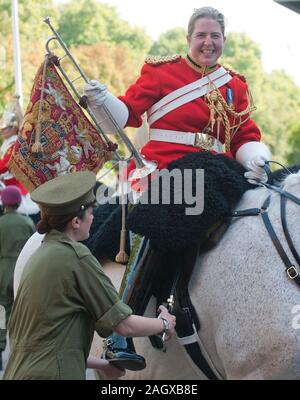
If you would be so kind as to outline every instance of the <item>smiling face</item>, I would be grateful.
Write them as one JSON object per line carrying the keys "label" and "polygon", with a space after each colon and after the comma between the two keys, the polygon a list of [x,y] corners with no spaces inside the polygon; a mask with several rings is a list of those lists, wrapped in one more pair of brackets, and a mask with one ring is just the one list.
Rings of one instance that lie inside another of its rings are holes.
{"label": "smiling face", "polygon": [[208,67],[213,66],[217,63],[218,58],[222,55],[224,44],[226,39],[223,35],[220,24],[213,19],[204,17],[196,20],[193,31],[187,38],[189,49],[189,54],[194,61],[199,65]]}

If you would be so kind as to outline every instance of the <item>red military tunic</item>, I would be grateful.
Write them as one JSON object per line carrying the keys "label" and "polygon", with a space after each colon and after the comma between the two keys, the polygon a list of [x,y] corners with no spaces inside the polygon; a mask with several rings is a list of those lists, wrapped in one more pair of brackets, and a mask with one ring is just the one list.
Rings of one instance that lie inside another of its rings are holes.
{"label": "red military tunic", "polygon": [[0,148],[0,179],[4,182],[6,186],[13,185],[18,186],[22,193],[22,195],[26,195],[28,193],[27,191],[10,172],[8,166],[9,161],[11,157],[17,138],[16,134],[4,140]]}
{"label": "red military tunic", "polygon": [[[168,94],[203,77],[201,73],[190,67],[184,58],[178,57],[176,61],[163,63],[158,65],[144,64],[139,79],[127,91],[125,95],[119,98],[128,106],[129,116],[126,126],[139,127],[142,123],[141,116],[152,106]],[[168,113],[152,124],[151,128],[188,132],[202,132],[209,122],[210,116],[210,110],[202,97],[182,105]],[[200,152],[204,150],[188,145],[150,140],[141,150],[146,159],[157,161],[159,169],[165,168],[170,162],[192,152]],[[218,89],[226,101],[227,88],[230,88],[233,94],[233,105],[236,112],[243,112],[248,107],[248,86],[237,74],[231,73],[232,79],[226,84]],[[260,141],[261,133],[254,121],[246,115],[242,119],[247,121],[241,125],[231,141],[230,152],[225,153],[230,157],[235,157],[236,152],[241,145],[251,141]],[[219,139],[223,144],[225,140],[225,130],[221,124]],[[217,138],[216,125],[212,134]],[[128,169],[135,168],[132,162]],[[229,121],[233,122],[233,118],[229,117]]]}

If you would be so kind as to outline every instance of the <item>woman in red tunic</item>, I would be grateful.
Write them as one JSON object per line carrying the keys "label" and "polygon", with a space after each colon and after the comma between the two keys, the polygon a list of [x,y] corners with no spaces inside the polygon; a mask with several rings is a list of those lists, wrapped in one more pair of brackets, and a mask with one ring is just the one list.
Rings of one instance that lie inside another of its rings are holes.
{"label": "woman in red tunic", "polygon": [[[185,250],[199,243],[199,238],[203,239],[208,230],[230,212],[232,206],[251,185],[267,180],[267,176],[263,168],[265,161],[271,159],[271,154],[267,146],[260,142],[261,138],[260,130],[250,117],[250,113],[255,109],[244,77],[223,67],[217,62],[223,51],[226,39],[224,17],[222,13],[211,7],[204,7],[194,11],[189,21],[187,37],[188,52],[186,56],[148,57],[145,61],[138,79],[126,92],[124,96],[114,97],[103,84],[93,81],[85,85],[84,92],[93,111],[104,133],[115,133],[116,129],[106,112],[107,108],[120,128],[127,126],[138,127],[142,124],[142,117],[146,112],[149,129],[149,141],[141,148],[141,153],[147,160],[156,162],[159,170],[164,169],[173,170],[178,168],[182,171],[191,168],[204,170],[204,213],[193,217],[185,215],[186,205],[175,203],[161,207],[154,204],[138,204],[127,218],[127,227],[140,235],[148,237],[153,249],[160,251],[169,251],[168,259],[174,264],[183,263],[182,256]],[[136,168],[133,160],[129,166],[129,172]],[[117,352],[118,356],[125,357],[124,352]]]}

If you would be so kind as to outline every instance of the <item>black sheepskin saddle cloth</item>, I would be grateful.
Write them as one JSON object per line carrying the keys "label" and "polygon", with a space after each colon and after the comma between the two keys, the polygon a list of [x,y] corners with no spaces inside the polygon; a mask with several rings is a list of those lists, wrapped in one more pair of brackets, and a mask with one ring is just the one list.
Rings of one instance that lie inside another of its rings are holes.
{"label": "black sheepskin saddle cloth", "polygon": [[[206,238],[207,233],[214,225],[219,223],[230,214],[233,206],[241,197],[245,191],[254,187],[243,177],[245,170],[238,162],[223,155],[212,155],[208,153],[192,153],[169,164],[167,170],[172,171],[176,169],[182,171],[191,169],[191,178],[192,196],[203,196],[204,206],[203,212],[198,215],[187,215],[186,210],[192,206],[186,203],[184,194],[180,200],[178,194],[178,186],[171,178],[169,189],[170,204],[163,204],[164,187],[161,188],[158,204],[146,204],[151,196],[151,185],[149,185],[149,191],[144,193],[138,204],[133,207],[127,215],[126,222],[126,228],[138,234],[149,238],[152,248],[161,252],[180,252],[196,246]],[[90,237],[85,243],[96,257],[107,257],[113,261],[119,249],[121,222],[121,207],[118,203],[100,205],[94,212],[94,219],[90,233]],[[204,169],[204,190],[196,190],[197,179],[196,178],[196,169]],[[126,243],[126,252],[130,255],[129,240],[129,234],[127,234]],[[175,190],[177,196],[173,197]]]}
{"label": "black sheepskin saddle cloth", "polygon": [[[244,192],[253,187],[244,177],[245,170],[238,162],[223,155],[212,155],[208,153],[192,153],[169,164],[167,169],[171,171],[175,169],[182,171],[191,170],[191,178],[192,196],[203,196],[204,204],[203,212],[197,215],[187,215],[186,210],[192,206],[185,201],[184,189],[181,191],[182,195],[181,201],[178,201],[178,183],[176,187],[175,180],[170,180],[170,184],[167,189],[170,193],[170,204],[163,204],[163,186],[161,190],[158,204],[152,204],[148,201],[151,197],[151,185],[149,185],[149,191],[144,193],[140,201],[127,216],[127,228],[140,235],[148,237],[153,248],[162,252],[176,252],[194,247],[205,240],[208,231],[230,214],[234,204],[239,201]],[[196,190],[197,178],[196,180],[196,169],[204,171],[204,185],[202,190]],[[175,190],[177,196],[174,197]],[[147,195],[147,199],[142,198]]]}

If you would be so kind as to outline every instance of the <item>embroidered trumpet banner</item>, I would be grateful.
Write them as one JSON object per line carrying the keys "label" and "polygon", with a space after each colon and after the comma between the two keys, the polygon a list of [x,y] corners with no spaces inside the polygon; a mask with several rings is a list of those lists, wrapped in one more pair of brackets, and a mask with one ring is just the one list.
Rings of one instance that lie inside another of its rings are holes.
{"label": "embroidered trumpet banner", "polygon": [[[29,102],[9,166],[11,171],[22,184],[30,191],[47,181],[59,175],[82,170],[89,170],[96,173],[110,157],[110,153],[106,145],[94,127],[85,115],[81,108],[75,101],[66,87],[54,65],[49,63],[43,63],[40,67],[35,78]],[[33,152],[33,148],[40,150]]]}

